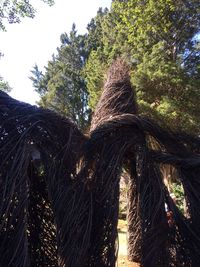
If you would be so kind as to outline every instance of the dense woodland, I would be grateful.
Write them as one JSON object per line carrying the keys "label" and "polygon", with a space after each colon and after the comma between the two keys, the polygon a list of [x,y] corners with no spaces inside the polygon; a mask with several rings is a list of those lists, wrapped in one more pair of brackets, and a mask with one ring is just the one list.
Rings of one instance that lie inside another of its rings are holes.
{"label": "dense woodland", "polygon": [[149,116],[163,124],[163,123],[176,130],[184,130],[190,133],[199,133],[200,123],[200,111],[199,107],[200,97],[200,39],[199,35],[200,29],[200,2],[196,0],[150,0],[146,1],[136,0],[116,0],[112,2],[110,10],[99,9],[96,16],[88,23],[86,35],[79,35],[74,23],[69,34],[63,33],[60,38],[61,44],[45,68],[45,72],[41,72],[36,64],[33,69],[31,76],[34,88],[41,95],[40,105],[54,110],[64,115],[69,116],[82,128],[87,127],[92,113],[100,96],[105,78],[107,68],[116,57],[124,57],[131,67],[131,80],[136,92],[140,114]]}

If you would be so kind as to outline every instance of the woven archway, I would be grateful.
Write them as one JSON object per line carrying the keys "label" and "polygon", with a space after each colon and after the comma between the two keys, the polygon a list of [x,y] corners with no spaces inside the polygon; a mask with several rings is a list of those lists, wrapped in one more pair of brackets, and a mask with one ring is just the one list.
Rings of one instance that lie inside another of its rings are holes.
{"label": "woven archway", "polygon": [[[117,258],[117,229],[119,194],[119,182],[122,166],[126,167],[130,174],[132,181],[130,192],[129,223],[129,229],[132,233],[132,252],[144,267],[191,266],[198,266],[200,259],[200,184],[199,180],[200,168],[200,139],[181,133],[174,133],[159,126],[154,122],[137,114],[134,91],[131,86],[127,67],[121,61],[117,61],[110,69],[107,82],[93,118],[89,136],[84,136],[70,120],[59,116],[53,112],[35,107],[15,100],[4,93],[0,92],[0,163],[0,266],[54,266],[85,267],[90,266],[99,267],[114,266]],[[171,198],[163,180],[160,170],[160,164],[167,164],[173,166],[177,171],[178,177],[184,188],[188,211],[187,218],[180,212]],[[173,225],[169,224],[166,212],[166,205],[173,215]],[[151,138],[157,143],[156,149],[150,143]]]}

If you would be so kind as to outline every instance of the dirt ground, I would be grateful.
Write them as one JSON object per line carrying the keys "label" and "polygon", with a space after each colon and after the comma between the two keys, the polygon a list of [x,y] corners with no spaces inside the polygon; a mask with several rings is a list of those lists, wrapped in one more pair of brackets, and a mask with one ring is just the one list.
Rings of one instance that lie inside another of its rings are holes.
{"label": "dirt ground", "polygon": [[126,234],[127,228],[126,221],[122,220],[119,220],[118,225],[119,244],[119,248],[118,257],[117,265],[115,266],[122,267],[138,267],[140,266],[136,263],[129,262],[127,259],[127,247]]}

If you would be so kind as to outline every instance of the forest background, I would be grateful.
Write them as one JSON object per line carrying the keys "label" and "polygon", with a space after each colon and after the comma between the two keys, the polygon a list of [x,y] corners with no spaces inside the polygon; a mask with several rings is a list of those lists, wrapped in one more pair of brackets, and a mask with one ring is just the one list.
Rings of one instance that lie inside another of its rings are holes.
{"label": "forest background", "polygon": [[116,0],[112,2],[110,10],[106,9],[99,9],[96,16],[88,23],[87,33],[82,35],[78,34],[74,23],[70,33],[61,33],[61,44],[45,68],[45,72],[40,71],[36,64],[31,71],[31,78],[34,87],[40,96],[39,106],[54,110],[62,115],[70,117],[83,129],[87,128],[90,122],[91,116],[99,99],[106,76],[106,71],[111,62],[118,57],[124,58],[130,66],[131,72],[131,81],[136,93],[140,114],[151,117],[161,124],[164,124],[175,130],[196,134],[200,133],[200,110],[198,105],[200,100],[200,2],[196,0],[150,0],[146,1],[136,0]]}
{"label": "forest background", "polygon": [[[61,34],[60,39],[61,43],[45,67],[45,71],[41,71],[37,65],[32,68],[30,78],[36,91],[40,96],[39,105],[53,110],[74,120],[80,128],[87,129],[90,123],[91,115],[94,110],[100,96],[106,76],[106,70],[115,58],[122,57],[127,61],[131,70],[131,81],[136,94],[140,114],[151,117],[161,124],[164,124],[175,130],[196,134],[200,133],[200,110],[198,106],[200,97],[200,5],[198,0],[121,0],[113,0],[110,9],[99,9],[96,16],[88,23],[86,34],[79,34],[74,23],[69,34],[65,33]],[[25,16],[34,17],[35,13],[34,8],[21,0],[21,6],[10,5],[12,1],[3,1],[5,5],[1,7],[0,24],[1,29],[5,28],[4,22],[6,11],[8,15],[9,22],[19,22],[21,17]],[[0,89],[10,91],[10,86],[1,78]],[[43,1],[52,6],[54,1]]]}

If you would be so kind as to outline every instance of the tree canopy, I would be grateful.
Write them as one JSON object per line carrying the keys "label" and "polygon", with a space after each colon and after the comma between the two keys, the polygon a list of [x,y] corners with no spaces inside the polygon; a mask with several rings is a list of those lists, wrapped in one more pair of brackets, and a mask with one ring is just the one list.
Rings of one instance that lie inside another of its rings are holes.
{"label": "tree canopy", "polygon": [[72,119],[82,128],[86,127],[89,117],[89,110],[87,105],[88,101],[88,94],[85,81],[82,70],[87,57],[86,40],[86,36],[77,34],[75,24],[73,24],[72,29],[69,35],[65,33],[61,35],[61,46],[57,50],[57,55],[52,57],[52,60],[49,61],[44,74],[38,69],[37,64],[33,69],[31,79],[36,90],[40,94],[41,98],[39,104],[44,107],[54,110],[61,114],[69,117]]}
{"label": "tree canopy", "polygon": [[[72,103],[73,101],[84,102],[85,110],[94,109],[100,96],[108,65],[117,57],[125,58],[131,69],[131,81],[136,91],[140,114],[149,116],[177,130],[184,130],[191,133],[199,133],[200,121],[200,112],[198,105],[200,98],[200,39],[199,35],[200,29],[200,2],[196,0],[175,1],[171,0],[150,0],[146,1],[134,0],[116,0],[112,2],[111,9],[99,9],[96,16],[90,22],[87,28],[88,32],[84,35],[78,35],[73,28],[69,36],[64,33],[61,37],[61,46],[58,50],[58,55],[51,60],[46,68],[46,74],[40,77],[40,83],[34,85],[36,89],[41,95],[42,99],[52,104],[51,99],[55,99],[55,86],[60,88],[60,92],[63,91],[60,101],[67,97],[67,103]],[[62,110],[66,110],[65,114],[70,114],[74,118],[71,112],[63,106]],[[84,93],[77,97],[80,88],[84,88]],[[79,110],[75,104],[74,111]],[[60,74],[64,72],[66,79]],[[73,85],[69,90],[69,84]],[[71,91],[70,95],[66,91]]]}
{"label": "tree canopy", "polygon": [[87,73],[87,79],[93,81],[93,87],[91,96],[96,103],[96,98],[99,94],[99,77],[95,77],[95,70],[104,68],[105,64],[109,64],[115,58],[119,56],[126,58],[130,65],[132,71],[131,75],[133,84],[136,90],[139,103],[140,113],[150,116],[159,120],[162,124],[163,121],[173,128],[194,132],[198,131],[200,125],[198,104],[200,99],[200,80],[199,76],[200,62],[199,38],[200,24],[200,2],[195,0],[191,1],[155,0],[144,1],[134,0],[121,1],[115,0],[112,4],[110,12],[104,18],[102,24],[102,40],[103,44],[91,52],[90,56],[87,63],[90,67]]}
{"label": "tree canopy", "polygon": [[[36,11],[35,6],[33,3],[35,1],[23,0],[18,1],[14,0],[2,0],[0,3],[0,30],[4,30],[6,29],[5,24],[5,22],[12,23],[19,23],[23,17],[28,17],[33,18],[35,15]],[[54,0],[40,0],[43,2],[47,3],[48,5],[52,5],[54,2]]]}
{"label": "tree canopy", "polygon": [[7,81],[4,81],[2,77],[0,75],[0,90],[6,92],[10,92],[12,89]]}
{"label": "tree canopy", "polygon": [[[12,24],[15,23],[19,23],[23,17],[28,17],[32,18],[35,16],[36,10],[34,6],[31,2],[33,2],[34,1],[24,0],[19,0],[21,1],[15,0],[4,0],[0,1],[0,31],[5,31],[6,29],[5,22]],[[12,89],[7,81],[5,81],[0,75],[0,89],[1,91],[10,92]],[[52,5],[54,4],[54,0],[40,0],[43,2],[49,4],[47,5]],[[3,54],[0,50],[0,60],[3,55]]]}

